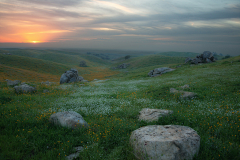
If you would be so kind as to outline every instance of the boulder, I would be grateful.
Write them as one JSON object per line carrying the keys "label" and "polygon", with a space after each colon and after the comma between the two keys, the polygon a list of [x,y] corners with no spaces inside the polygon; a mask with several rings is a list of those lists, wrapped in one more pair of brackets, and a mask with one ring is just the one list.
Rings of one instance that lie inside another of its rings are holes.
{"label": "boulder", "polygon": [[213,55],[210,51],[204,51],[202,55],[203,60],[204,59],[208,59],[207,58],[209,59],[214,56]]}
{"label": "boulder", "polygon": [[188,98],[192,98],[192,97],[196,96],[196,93],[192,92],[182,91],[180,89],[180,91],[173,88],[170,88],[170,93],[177,94],[175,93],[180,93],[181,94],[180,98],[184,99]]}
{"label": "boulder", "polygon": [[20,84],[22,82],[19,80],[15,80],[13,81],[6,79],[8,87],[9,86],[15,86]]}
{"label": "boulder", "polygon": [[130,143],[133,148],[134,155],[139,159],[166,160],[176,160],[193,159],[194,155],[198,154],[200,146],[200,137],[195,130],[191,128],[186,126],[172,125],[150,125],[148,126],[142,127],[132,132],[130,138]]}
{"label": "boulder", "polygon": [[116,68],[123,69],[127,68],[130,64],[129,64],[124,63],[120,65]]}
{"label": "boulder", "polygon": [[196,58],[192,60],[191,63],[194,64],[202,63],[202,60],[200,58]]}
{"label": "boulder", "polygon": [[78,75],[78,71],[75,69],[69,69],[71,70],[67,71],[63,74],[62,75],[60,79],[60,84],[67,83],[69,83],[81,81],[83,80],[83,77],[79,76]]}
{"label": "boulder", "polygon": [[140,114],[139,117],[140,122],[142,120],[150,122],[153,121],[158,121],[159,117],[167,116],[168,115],[173,113],[173,111],[169,110],[156,109],[144,108],[138,113]]}
{"label": "boulder", "polygon": [[35,87],[30,86],[27,84],[22,84],[18,86],[15,86],[15,88],[14,86],[15,92],[19,94],[20,93],[33,93],[37,91]]}
{"label": "boulder", "polygon": [[57,125],[61,125],[59,126],[75,129],[85,127],[85,128],[89,127],[88,123],[86,122],[80,114],[73,111],[68,111],[64,112],[59,112],[55,113],[52,115],[50,117],[49,121],[54,124]]}
{"label": "boulder", "polygon": [[188,57],[188,58],[185,59],[185,63],[191,62],[192,60],[192,59]]}
{"label": "boulder", "polygon": [[168,72],[174,71],[176,69],[172,69],[167,67],[163,67],[161,68],[157,68],[153,70],[152,70],[147,74],[151,77],[155,77]]}
{"label": "boulder", "polygon": [[191,62],[191,64],[205,63],[209,63],[217,61],[216,60],[213,55],[212,52],[208,51],[204,51],[202,54],[195,56],[197,57],[193,59],[189,58],[185,59],[185,63]]}

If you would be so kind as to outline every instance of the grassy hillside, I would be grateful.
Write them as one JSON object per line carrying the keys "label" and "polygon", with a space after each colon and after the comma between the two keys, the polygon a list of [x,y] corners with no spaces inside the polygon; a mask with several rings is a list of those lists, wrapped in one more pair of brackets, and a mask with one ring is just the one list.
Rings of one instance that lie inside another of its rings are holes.
{"label": "grassy hillside", "polygon": [[[68,68],[69,70],[69,66],[62,64],[48,61],[39,59],[22,56],[10,55],[6,55],[0,54],[0,63],[7,66],[24,69],[41,73],[46,73],[55,75],[59,75],[66,71]],[[74,67],[74,65],[71,66]]]}
{"label": "grassy hillside", "polygon": [[[0,83],[0,130],[0,159],[13,159],[17,160],[26,159],[32,159],[51,160],[58,159],[65,160],[67,156],[74,152],[73,147],[82,146],[84,149],[77,159],[107,160],[119,159],[122,160],[136,160],[129,142],[130,136],[133,131],[141,127],[149,125],[177,125],[188,126],[195,130],[201,138],[199,153],[192,160],[200,160],[204,159],[209,160],[215,159],[224,160],[238,160],[240,156],[240,80],[240,56],[230,58],[218,61],[214,63],[194,65],[185,64],[180,57],[171,57],[159,55],[152,55],[134,58],[125,61],[131,63],[133,67],[121,70],[121,74],[117,71],[109,70],[106,65],[93,67],[85,67],[87,77],[102,79],[111,76],[108,81],[93,81],[83,85],[79,83],[64,85],[44,86],[33,79],[36,77],[43,78],[47,73],[30,70],[29,66],[34,67],[34,63],[29,63],[25,69],[19,68],[13,64],[18,59],[27,61],[30,60],[36,63],[48,63],[56,67],[60,63],[55,63],[45,60],[41,60],[28,57],[10,55],[8,59],[4,56],[0,57],[6,65],[1,62],[0,69],[1,75],[5,75],[12,76],[23,74],[34,75],[28,79],[33,81],[38,91],[34,94],[15,94],[14,89],[7,86],[6,82]],[[50,116],[54,113],[62,111],[74,111],[82,115],[85,121],[89,124],[89,128],[83,128],[75,130],[52,125],[49,121]],[[155,122],[138,121],[139,112],[144,108],[173,110],[173,114],[160,118]],[[155,77],[148,77],[147,73],[152,69],[163,66],[175,67],[180,64],[183,65],[174,71]],[[191,87],[183,90],[191,92],[195,92],[197,96],[190,99],[181,99],[179,94],[172,94],[168,91],[172,88],[180,90],[185,83]],[[48,89],[50,93],[43,93],[43,89]],[[70,86],[66,89],[61,89],[65,86]],[[56,75],[50,74],[52,78]],[[38,66],[42,67],[45,70],[42,64]]]}
{"label": "grassy hillside", "polygon": [[99,64],[102,65],[110,63],[95,56],[93,56],[81,53],[76,53],[67,51],[49,50],[44,50],[26,49],[25,49],[6,50],[6,49],[4,50],[0,50],[0,53],[8,53],[8,52],[14,55],[16,55],[30,57],[45,60],[46,60],[59,63],[64,64],[77,66],[82,60],[86,61],[87,65],[90,66],[98,66]]}
{"label": "grassy hillside", "polygon": [[[19,50],[14,50],[17,52],[10,52],[14,54],[24,55],[22,56],[12,55],[8,55],[0,54],[0,73],[1,73],[0,77],[0,81],[4,81],[6,79],[16,80],[16,79],[28,81],[31,80],[39,82],[43,80],[48,81],[46,80],[57,82],[59,81],[61,75],[66,71],[72,68],[76,68],[81,76],[83,76],[85,80],[101,79],[105,79],[119,72],[107,69],[106,64],[96,63],[94,61],[99,58],[93,58],[93,61],[89,61],[76,55],[75,56],[58,53],[50,53],[52,52],[43,53],[45,52],[40,50],[36,51],[30,51],[26,50],[26,51],[19,52]],[[83,59],[87,62],[88,67],[79,67],[77,62]],[[98,62],[102,62],[102,60],[97,60]],[[40,57],[40,59],[36,58],[31,57]],[[34,78],[34,76],[38,76]],[[92,60],[91,58],[88,59]]]}

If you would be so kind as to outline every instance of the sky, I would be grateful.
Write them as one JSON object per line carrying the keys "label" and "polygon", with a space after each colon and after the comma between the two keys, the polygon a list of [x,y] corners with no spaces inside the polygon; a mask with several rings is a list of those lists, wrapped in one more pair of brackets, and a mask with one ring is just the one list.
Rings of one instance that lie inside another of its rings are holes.
{"label": "sky", "polygon": [[39,47],[62,48],[79,48],[110,49],[156,51],[162,52],[169,51],[194,52],[200,53],[207,51],[233,55],[240,55],[240,0],[140,0],[0,0],[0,47],[4,48],[9,47]]}

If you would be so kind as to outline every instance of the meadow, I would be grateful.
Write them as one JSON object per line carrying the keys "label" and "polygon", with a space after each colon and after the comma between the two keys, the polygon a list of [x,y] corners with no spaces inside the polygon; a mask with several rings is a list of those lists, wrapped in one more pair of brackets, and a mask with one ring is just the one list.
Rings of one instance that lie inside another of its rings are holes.
{"label": "meadow", "polygon": [[[27,83],[36,87],[38,91],[34,94],[15,94],[13,88],[8,86],[3,80],[0,84],[0,100],[1,106],[0,110],[1,116],[0,126],[1,130],[0,139],[0,159],[12,159],[16,160],[27,159],[47,159],[65,159],[65,157],[74,152],[72,147],[83,146],[84,150],[77,159],[102,159],[107,160],[120,159],[124,160],[129,159],[135,159],[129,141],[131,132],[143,126],[150,125],[179,125],[188,126],[197,131],[201,138],[199,154],[194,157],[194,160],[200,160],[204,159],[209,160],[236,160],[240,159],[240,73],[240,56],[222,60],[209,64],[195,65],[183,64],[182,59],[184,58],[170,57],[159,55],[153,55],[142,58],[138,57],[126,60],[126,63],[131,62],[132,67],[122,70],[112,70],[108,68],[118,65],[118,62],[112,63],[105,65],[98,63],[97,66],[86,67],[87,73],[83,75],[89,76],[90,83],[76,83],[60,85],[56,84],[51,86],[41,85],[40,81],[29,78]],[[74,130],[55,126],[49,123],[49,116],[59,111],[75,111],[81,114],[91,127],[84,129]],[[143,108],[151,108],[172,110],[173,114],[169,116],[160,118],[157,122],[152,122],[138,121],[138,117],[139,111]],[[196,97],[191,99],[185,100],[179,98],[179,95],[170,94],[170,88],[181,89],[179,87],[188,84],[190,88],[184,90],[197,93]],[[176,68],[176,70],[157,77],[148,77],[147,73],[151,70],[158,67],[169,67]],[[46,73],[36,71],[33,73],[45,75]],[[49,89],[50,93],[41,93],[45,89]],[[159,59],[160,63],[155,62],[156,56],[160,57]],[[8,66],[9,70],[14,70],[14,66]],[[5,63],[1,72],[7,68]],[[138,64],[145,59],[142,66]],[[181,64],[180,68],[175,67]],[[25,69],[26,72],[30,70]]]}

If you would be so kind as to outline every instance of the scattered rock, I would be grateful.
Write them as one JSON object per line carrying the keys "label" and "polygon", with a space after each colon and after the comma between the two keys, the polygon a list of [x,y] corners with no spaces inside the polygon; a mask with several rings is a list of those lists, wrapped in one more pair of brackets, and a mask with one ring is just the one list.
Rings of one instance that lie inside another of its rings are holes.
{"label": "scattered rock", "polygon": [[124,63],[120,65],[116,68],[123,69],[127,68],[130,64],[129,64]]}
{"label": "scattered rock", "polygon": [[[72,160],[78,157],[79,157],[80,152],[84,151],[84,147],[80,146],[76,147],[74,147],[73,150],[77,152],[72,154],[71,154],[68,156],[66,156],[66,160]],[[94,143],[96,144],[93,144],[89,146],[88,147],[88,148],[92,148],[99,145],[97,144],[99,143]]]}
{"label": "scattered rock", "polygon": [[148,108],[144,108],[138,113],[140,113],[139,118],[140,122],[142,120],[150,122],[153,121],[158,121],[159,117],[166,116],[173,113],[173,111],[169,110],[153,109]]}
{"label": "scattered rock", "polygon": [[76,69],[72,69],[68,71],[67,71],[63,74],[62,75],[60,79],[60,84],[67,83],[69,83],[81,81],[83,80],[83,77],[79,76],[78,75],[78,71]]}
{"label": "scattered rock", "polygon": [[216,61],[216,60],[213,55],[210,51],[204,51],[201,55],[197,55],[195,59],[187,58],[186,57],[185,63],[186,63],[190,62],[191,64],[206,63],[211,63]]}
{"label": "scattered rock", "polygon": [[82,152],[84,149],[84,147],[80,146],[78,147],[74,147],[73,151],[74,150],[76,150],[76,153],[71,154],[68,156],[66,156],[66,159],[68,160],[72,160],[78,157],[81,151]]}
{"label": "scattered rock", "polygon": [[86,122],[80,114],[73,111],[67,111],[65,112],[59,112],[55,113],[52,115],[50,117],[49,121],[54,124],[57,125],[61,125],[59,126],[75,129],[85,127],[89,127],[88,123]]}
{"label": "scattered rock", "polygon": [[177,68],[181,67],[181,65],[179,65],[175,68]]}
{"label": "scattered rock", "polygon": [[31,86],[27,84],[21,84],[20,86],[16,86],[14,87],[15,91],[17,94],[22,93],[33,93],[37,91],[36,88]]}
{"label": "scattered rock", "polygon": [[55,82],[51,82],[47,81],[45,82],[41,82],[42,85],[48,85],[48,86],[53,84],[57,84]]}
{"label": "scattered rock", "polygon": [[15,80],[13,81],[6,79],[8,87],[9,86],[15,86],[20,84],[22,82],[19,80]]}
{"label": "scattered rock", "polygon": [[183,89],[185,89],[190,88],[188,84],[185,85],[180,87]]}
{"label": "scattered rock", "polygon": [[49,93],[49,90],[48,89],[44,89],[43,92],[44,93]]}
{"label": "scattered rock", "polygon": [[196,96],[196,93],[192,92],[182,91],[177,90],[173,88],[170,88],[170,93],[176,94],[177,93],[181,93],[181,94],[180,98],[184,99],[188,98],[192,98],[192,97]]}
{"label": "scattered rock", "polygon": [[130,139],[130,144],[132,145],[134,154],[138,159],[169,160],[174,160],[193,159],[194,155],[198,153],[200,146],[200,137],[195,130],[191,128],[186,126],[172,125],[150,125],[148,126],[142,127],[132,132]]}
{"label": "scattered rock", "polygon": [[157,68],[153,70],[152,70],[147,74],[151,77],[155,77],[168,72],[174,71],[176,69],[172,69],[167,67],[163,67],[161,68]]}

